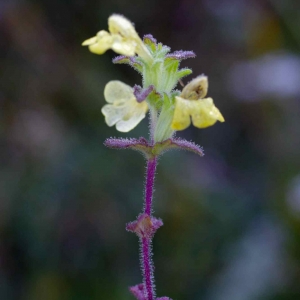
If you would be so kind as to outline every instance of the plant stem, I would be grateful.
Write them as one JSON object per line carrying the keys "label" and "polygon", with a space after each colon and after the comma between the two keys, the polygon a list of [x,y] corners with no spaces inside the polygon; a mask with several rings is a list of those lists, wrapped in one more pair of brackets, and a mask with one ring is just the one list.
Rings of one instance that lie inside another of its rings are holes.
{"label": "plant stem", "polygon": [[154,137],[156,126],[157,121],[158,117],[157,115],[157,111],[154,107],[150,106],[150,114],[149,121],[150,137],[150,142],[152,146],[154,143]]}
{"label": "plant stem", "polygon": [[[155,300],[154,277],[153,271],[154,271],[153,263],[151,257],[151,247],[152,237],[144,237],[140,238],[141,246],[141,260],[143,275],[143,279],[145,296],[145,300]],[[152,157],[147,162],[146,179],[145,188],[144,213],[151,217],[152,211],[152,205],[155,175],[157,163],[157,157]],[[150,143],[152,147],[154,144],[154,137],[155,129],[157,121],[157,112],[154,107],[150,107],[150,122],[149,126],[150,132]]]}
{"label": "plant stem", "polygon": [[155,157],[153,158],[148,160],[147,163],[146,179],[145,192],[145,198],[144,209],[144,213],[149,215],[150,216],[151,216],[152,210],[152,204],[153,194],[154,184],[155,174],[157,163],[157,158]]}
{"label": "plant stem", "polygon": [[[154,280],[153,267],[153,263],[151,257],[151,247],[152,237],[142,237],[141,240],[141,255],[142,255],[141,259],[143,274],[143,279],[145,291],[145,295],[147,300],[155,300]],[[148,160],[147,163],[146,179],[145,190],[145,194],[144,213],[151,216],[152,210],[152,204],[154,185],[155,174],[157,163],[157,158],[155,157]]]}
{"label": "plant stem", "polygon": [[155,300],[154,282],[153,267],[153,263],[151,259],[151,239],[147,238],[143,238],[141,239],[142,245],[142,256],[144,284],[146,300]]}

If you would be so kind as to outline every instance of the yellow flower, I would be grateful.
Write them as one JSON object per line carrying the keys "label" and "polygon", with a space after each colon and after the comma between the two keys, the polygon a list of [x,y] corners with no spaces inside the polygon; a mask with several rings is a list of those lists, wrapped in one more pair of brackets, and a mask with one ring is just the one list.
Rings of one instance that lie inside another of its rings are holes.
{"label": "yellow flower", "polygon": [[116,125],[116,129],[121,132],[127,132],[131,130],[138,125],[140,121],[144,118],[148,110],[148,106],[146,102],[138,103],[133,93],[133,89],[129,86],[119,81],[111,81],[105,86],[104,93],[105,100],[109,103],[102,108],[102,112],[105,117],[105,121],[109,127]]}
{"label": "yellow flower", "polygon": [[124,17],[123,16],[114,14],[108,18],[109,32],[102,30],[98,32],[96,36],[86,40],[81,44],[84,46],[89,46],[89,50],[94,53],[101,55],[109,49],[111,49],[117,53],[127,56],[134,56],[136,53],[146,60],[150,59],[151,57],[150,53],[140,38],[131,22]]}
{"label": "yellow flower", "polygon": [[205,128],[215,124],[217,121],[224,122],[224,118],[218,109],[214,104],[212,98],[204,98],[207,93],[208,85],[207,76],[201,75],[194,79],[187,85],[183,88],[181,95],[175,97],[175,107],[173,119],[171,126],[173,130],[183,130],[190,126],[191,122],[191,118],[194,126],[200,128]]}

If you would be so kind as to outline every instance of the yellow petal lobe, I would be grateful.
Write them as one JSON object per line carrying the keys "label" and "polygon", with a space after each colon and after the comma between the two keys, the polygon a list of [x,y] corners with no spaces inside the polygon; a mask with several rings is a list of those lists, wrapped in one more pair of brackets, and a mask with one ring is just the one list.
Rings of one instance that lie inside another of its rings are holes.
{"label": "yellow petal lobe", "polygon": [[208,98],[197,100],[187,100],[177,96],[175,99],[175,107],[173,119],[171,127],[175,130],[184,130],[191,124],[190,117],[194,126],[198,128],[205,128],[214,125],[218,121],[223,122],[225,121],[222,115],[218,109],[214,104],[212,98]]}
{"label": "yellow petal lobe", "polygon": [[107,83],[104,90],[104,95],[105,99],[108,103],[122,105],[133,98],[135,99],[135,97],[133,94],[132,88],[128,85],[120,81],[116,80]]}
{"label": "yellow petal lobe", "polygon": [[192,107],[190,113],[192,118],[192,122],[195,127],[200,128],[205,128],[214,125],[217,121],[224,122],[224,118],[220,112],[215,106],[212,98],[205,98],[207,99],[202,99],[198,101],[192,101]]}
{"label": "yellow petal lobe", "polygon": [[96,36],[96,41],[94,44],[90,44],[89,46],[89,50],[93,53],[101,55],[102,54],[112,47],[113,41],[113,39],[111,35],[107,32],[103,30],[99,32],[98,32]]}
{"label": "yellow petal lobe", "polygon": [[96,43],[97,41],[97,37],[95,36],[86,40],[82,43],[82,46],[88,46]]}
{"label": "yellow petal lobe", "polygon": [[112,45],[111,47],[113,51],[122,55],[129,56],[134,56],[136,51],[136,42],[131,40],[127,40],[123,38],[119,35],[113,35],[113,40]]}
{"label": "yellow petal lobe", "polygon": [[191,123],[190,118],[190,112],[189,114],[190,109],[189,104],[190,101],[177,96],[176,98],[175,96],[175,106],[173,120],[171,126],[172,130],[183,130],[190,126]]}

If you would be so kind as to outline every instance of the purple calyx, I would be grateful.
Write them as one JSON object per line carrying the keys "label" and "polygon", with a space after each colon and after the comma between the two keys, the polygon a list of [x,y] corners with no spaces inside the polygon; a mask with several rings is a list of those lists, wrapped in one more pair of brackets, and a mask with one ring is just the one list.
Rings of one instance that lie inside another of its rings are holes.
{"label": "purple calyx", "polygon": [[118,56],[112,59],[112,62],[116,64],[130,63],[128,62],[130,61],[128,56],[121,55],[119,56]]}
{"label": "purple calyx", "polygon": [[127,56],[122,55],[118,56],[112,59],[112,62],[115,64],[128,64],[133,66],[136,65],[140,65],[141,67],[141,65],[137,60],[135,56],[129,56],[131,57]]}
{"label": "purple calyx", "polygon": [[158,43],[157,42],[157,40],[150,34],[146,34],[145,36],[144,34],[143,40],[145,43],[150,42],[154,44]]}
{"label": "purple calyx", "polygon": [[172,53],[167,54],[166,57],[169,58],[180,60],[182,60],[190,58],[195,58],[196,56],[196,54],[192,51],[188,51],[178,50],[180,51],[175,51]]}
{"label": "purple calyx", "polygon": [[137,85],[136,84],[133,88],[133,92],[137,100],[137,102],[141,103],[143,101],[147,98],[150,93],[154,90],[154,86],[152,85],[148,86],[148,87],[143,89],[141,86]]}

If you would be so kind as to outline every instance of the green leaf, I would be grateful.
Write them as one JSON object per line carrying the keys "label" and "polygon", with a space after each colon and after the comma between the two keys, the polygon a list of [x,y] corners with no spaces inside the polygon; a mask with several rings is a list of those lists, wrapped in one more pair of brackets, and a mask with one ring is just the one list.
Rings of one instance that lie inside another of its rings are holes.
{"label": "green leaf", "polygon": [[184,68],[179,70],[178,71],[176,74],[176,76],[178,80],[191,74],[192,74],[192,70],[188,68]]}

